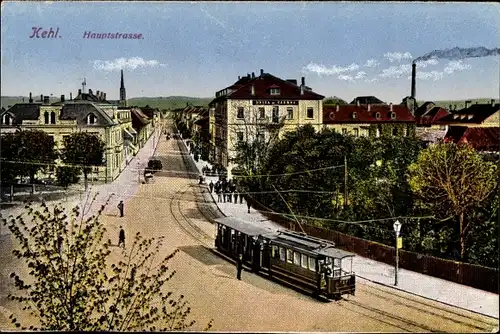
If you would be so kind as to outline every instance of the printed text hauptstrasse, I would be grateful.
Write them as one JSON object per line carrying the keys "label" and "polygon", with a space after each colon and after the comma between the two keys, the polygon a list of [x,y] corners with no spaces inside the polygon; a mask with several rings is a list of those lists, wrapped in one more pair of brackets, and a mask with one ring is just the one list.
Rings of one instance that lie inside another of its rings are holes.
{"label": "printed text hauptstrasse", "polygon": [[90,31],[86,31],[83,35],[84,40],[85,39],[142,39],[144,38],[142,34],[143,33],[94,33]]}

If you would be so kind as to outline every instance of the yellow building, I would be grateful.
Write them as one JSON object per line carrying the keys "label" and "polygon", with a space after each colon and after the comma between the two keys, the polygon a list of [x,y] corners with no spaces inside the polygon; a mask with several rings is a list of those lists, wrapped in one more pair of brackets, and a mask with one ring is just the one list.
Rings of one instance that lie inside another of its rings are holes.
{"label": "yellow building", "polygon": [[222,164],[230,172],[234,165],[231,161],[235,155],[235,146],[238,141],[245,141],[250,142],[256,140],[269,141],[280,137],[287,131],[293,131],[299,126],[311,124],[317,131],[321,130],[323,124],[322,95],[316,93],[306,86],[304,76],[299,86],[294,79],[283,80],[261,70],[258,77],[253,73],[239,78],[236,83],[216,93],[215,99],[211,101],[209,106],[213,114],[211,122],[211,136],[214,140],[211,144],[211,156],[215,158],[215,162]]}

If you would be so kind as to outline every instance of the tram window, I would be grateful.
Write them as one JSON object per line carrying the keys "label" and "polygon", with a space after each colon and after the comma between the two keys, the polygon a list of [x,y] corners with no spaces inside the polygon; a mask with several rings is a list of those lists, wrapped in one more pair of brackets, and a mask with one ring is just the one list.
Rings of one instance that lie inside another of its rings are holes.
{"label": "tram window", "polygon": [[286,258],[286,251],[285,249],[280,247],[279,249],[280,251],[280,260],[284,262],[285,262]]}
{"label": "tram window", "polygon": [[275,258],[279,258],[279,251],[278,247],[273,245],[272,248],[272,257]]}
{"label": "tram window", "polygon": [[309,269],[313,271],[316,271],[316,265],[315,258],[311,257],[309,257]]}
{"label": "tram window", "polygon": [[341,267],[341,260],[336,258],[334,260],[334,267]]}
{"label": "tram window", "polygon": [[294,252],[294,264],[299,265],[300,267],[301,259],[301,254],[296,252]]}
{"label": "tram window", "polygon": [[301,257],[301,265],[302,267],[307,269],[308,265],[308,257],[306,255],[302,254]]}
{"label": "tram window", "polygon": [[289,249],[287,249],[287,262],[292,263],[293,263],[293,251]]}

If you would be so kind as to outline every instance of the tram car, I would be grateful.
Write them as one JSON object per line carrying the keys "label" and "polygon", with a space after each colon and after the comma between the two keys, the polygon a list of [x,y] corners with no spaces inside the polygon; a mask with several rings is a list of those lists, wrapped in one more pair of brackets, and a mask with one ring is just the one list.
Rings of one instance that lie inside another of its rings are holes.
{"label": "tram car", "polygon": [[309,293],[314,296],[338,300],[345,294],[355,295],[355,275],[352,271],[352,262],[354,254],[336,248],[333,242],[309,236],[305,234],[286,230],[272,229],[258,226],[235,217],[215,218],[217,230],[215,244],[216,250],[223,255],[235,260],[242,254],[243,265],[251,268],[253,272],[266,276]]}

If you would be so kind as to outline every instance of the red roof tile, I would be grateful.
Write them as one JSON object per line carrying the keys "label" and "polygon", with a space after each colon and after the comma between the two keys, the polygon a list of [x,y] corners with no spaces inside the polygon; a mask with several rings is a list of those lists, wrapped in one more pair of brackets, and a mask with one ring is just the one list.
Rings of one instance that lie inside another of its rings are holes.
{"label": "red roof tile", "polygon": [[[305,88],[302,96],[301,92],[301,88],[300,86],[267,73],[254,78],[242,80],[241,79],[235,84],[227,88],[234,89],[234,91],[226,96],[229,98],[236,99],[285,99],[308,100],[321,100],[325,97]],[[280,89],[280,95],[270,95],[270,87]],[[252,84],[254,88],[254,95],[250,94],[252,93]]]}
{"label": "red roof tile", "polygon": [[[323,124],[355,123],[413,123],[415,120],[409,109],[404,105],[392,105],[392,111],[395,115],[394,119],[391,116],[391,105],[381,104],[376,105],[370,105],[370,111],[368,111],[368,105],[339,105],[337,110],[337,106],[323,106]],[[377,118],[377,113],[379,114],[379,118]]]}
{"label": "red roof tile", "polygon": [[472,145],[475,149],[482,151],[491,151],[500,152],[500,127],[471,127],[451,126],[444,138],[448,140],[457,143],[468,143]]}

